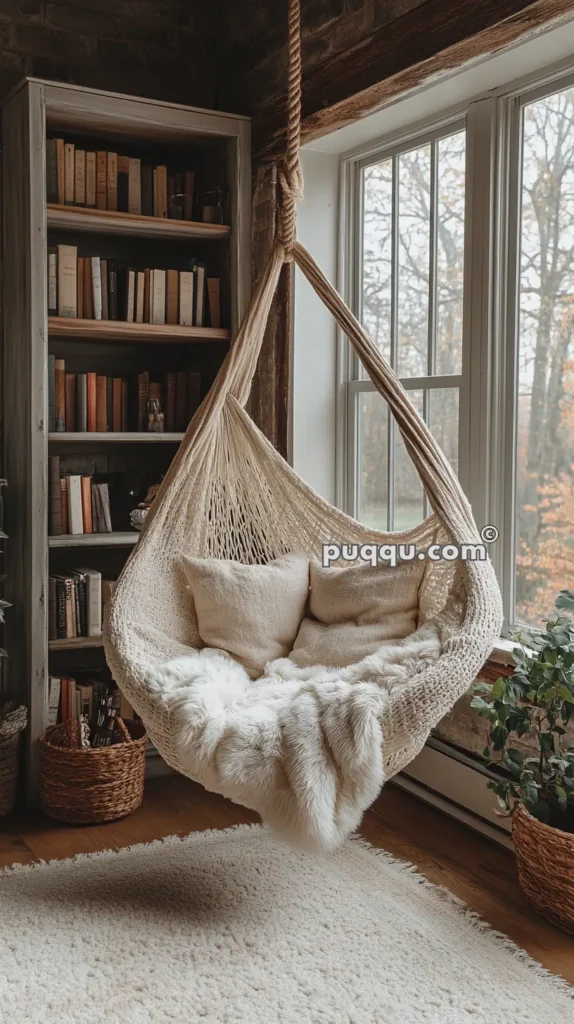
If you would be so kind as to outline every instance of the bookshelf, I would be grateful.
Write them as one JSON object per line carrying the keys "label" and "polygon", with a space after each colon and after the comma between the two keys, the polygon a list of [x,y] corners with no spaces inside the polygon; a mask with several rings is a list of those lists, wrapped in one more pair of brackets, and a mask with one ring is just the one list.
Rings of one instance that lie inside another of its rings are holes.
{"label": "bookshelf", "polygon": [[[70,374],[97,373],[124,379],[149,370],[150,379],[168,370],[200,373],[202,396],[207,392],[245,309],[250,291],[250,127],[248,118],[28,78],[3,102],[3,362],[4,474],[10,483],[6,496],[6,598],[13,604],[6,630],[9,686],[28,701],[27,786],[29,802],[37,803],[39,767],[37,741],[47,725],[48,675],[92,671],[105,667],[101,636],[48,637],[49,575],[70,571],[79,563],[101,572],[106,579],[116,578],[140,534],[130,529],[125,495],[122,514],[112,515],[112,532],[48,535],[49,459],[56,454],[64,466],[93,465],[92,473],[112,478],[120,492],[123,478],[131,496],[165,473],[183,435],[180,429],[157,434],[140,430],[49,430],[49,356],[62,360]],[[221,326],[196,326],[48,315],[47,252],[58,245],[76,246],[79,253],[128,266],[179,268],[196,259],[221,283]],[[137,157],[156,165],[183,166],[194,170],[198,198],[216,185],[222,192],[223,224],[202,220],[202,203],[195,203],[191,220],[126,211],[48,202],[46,171],[49,158],[47,140],[60,137],[80,148]]]}

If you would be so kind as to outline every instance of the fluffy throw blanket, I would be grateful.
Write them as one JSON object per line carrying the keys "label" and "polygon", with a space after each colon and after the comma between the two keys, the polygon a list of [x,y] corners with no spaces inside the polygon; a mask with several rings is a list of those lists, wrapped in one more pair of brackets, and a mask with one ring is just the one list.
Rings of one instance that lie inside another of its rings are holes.
{"label": "fluffy throw blanket", "polygon": [[331,852],[357,827],[366,808],[374,801],[384,781],[382,724],[388,694],[439,657],[440,640],[435,626],[427,624],[396,645],[385,645],[360,662],[343,669],[316,667],[300,668],[286,658],[267,663],[264,676],[252,681],[243,667],[221,652],[206,649],[155,667],[146,680],[167,706],[186,772],[206,787],[257,811],[265,823],[291,842],[319,852]]}

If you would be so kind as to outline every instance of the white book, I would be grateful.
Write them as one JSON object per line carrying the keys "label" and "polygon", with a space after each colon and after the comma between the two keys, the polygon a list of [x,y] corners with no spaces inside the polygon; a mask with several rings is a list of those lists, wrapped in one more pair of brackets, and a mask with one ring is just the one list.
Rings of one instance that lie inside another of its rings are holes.
{"label": "white book", "polygon": [[61,685],[61,681],[59,677],[50,676],[49,681],[47,697],[47,728],[57,724],[57,720],[60,696]]}
{"label": "white book", "polygon": [[72,245],[60,245],[56,246],[58,251],[58,316],[74,318],[77,316],[77,247]]}
{"label": "white book", "polygon": [[57,313],[57,272],[58,262],[56,253],[49,253],[48,258],[48,310],[53,313]]}
{"label": "white book", "polygon": [[138,271],[136,277],[136,289],[135,312],[135,321],[138,323],[143,323],[144,315],[145,276],[145,271]]}
{"label": "white book", "polygon": [[86,600],[87,622],[87,636],[100,636],[102,632],[102,578],[101,573],[94,569],[90,568],[79,568],[74,571],[84,574],[86,581]]}
{"label": "white book", "polygon": [[91,257],[92,273],[92,288],[93,310],[93,318],[97,320],[102,320],[102,295],[101,268],[100,256]]}
{"label": "white book", "polygon": [[135,304],[135,272],[132,268],[127,271],[126,303],[125,318],[127,322],[134,322]]}
{"label": "white book", "polygon": [[81,480],[81,476],[73,474],[67,477],[68,503],[69,533],[73,535],[79,535],[84,533],[82,503]]}
{"label": "white book", "polygon": [[128,213],[141,214],[141,162],[139,158],[129,158],[128,181]]}
{"label": "white book", "polygon": [[150,279],[150,323],[158,325],[165,324],[166,279],[166,270],[155,269],[151,272]]}
{"label": "white book", "polygon": [[180,271],[180,278],[179,309],[179,324],[183,326],[193,326],[193,308],[194,286],[193,272],[189,271]]}
{"label": "white book", "polygon": [[96,152],[86,152],[86,205],[89,207],[96,207]]}

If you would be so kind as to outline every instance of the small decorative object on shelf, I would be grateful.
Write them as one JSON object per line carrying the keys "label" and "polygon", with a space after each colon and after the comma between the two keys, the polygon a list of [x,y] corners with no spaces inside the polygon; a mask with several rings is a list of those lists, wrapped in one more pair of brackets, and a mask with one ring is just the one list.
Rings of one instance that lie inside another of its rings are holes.
{"label": "small decorative object on shelf", "polygon": [[201,208],[202,210],[202,221],[208,223],[223,224],[223,190],[219,187],[204,191],[202,198]]}
{"label": "small decorative object on shelf", "polygon": [[149,432],[160,433],[165,433],[165,417],[158,398],[149,398],[147,405],[148,424],[147,428]]}
{"label": "small decorative object on shelf", "polygon": [[510,638],[516,643],[513,653],[515,669],[513,674],[499,678],[492,685],[485,682],[476,683],[471,705],[491,723],[489,744],[483,753],[488,765],[501,774],[487,785],[496,794],[502,816],[511,815],[520,884],[525,894],[539,912],[564,930],[574,933],[574,746],[569,726],[574,717],[574,591],[562,590],[556,600],[554,616],[540,629],[523,629]]}

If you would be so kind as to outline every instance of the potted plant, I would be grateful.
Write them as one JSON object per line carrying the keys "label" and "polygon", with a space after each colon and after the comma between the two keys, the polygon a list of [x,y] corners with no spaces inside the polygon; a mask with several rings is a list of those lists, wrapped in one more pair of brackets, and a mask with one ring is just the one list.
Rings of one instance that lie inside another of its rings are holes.
{"label": "potted plant", "polygon": [[[27,721],[27,709],[17,701],[5,699],[0,692],[0,816],[7,814],[13,807],[15,797],[18,768],[18,753],[20,732],[25,728]],[[6,535],[3,531],[3,516],[2,487],[6,485],[6,480],[0,480],[0,539],[5,539]],[[4,624],[4,613],[6,608],[10,607],[9,603],[0,598],[0,624]],[[0,647],[0,657],[6,657],[6,651]]]}
{"label": "potted plant", "polygon": [[562,590],[555,603],[555,616],[540,630],[524,629],[511,637],[516,645],[513,654],[515,669],[511,675],[499,678],[494,684],[480,683],[475,684],[471,706],[490,721],[489,744],[483,755],[500,777],[487,783],[496,795],[502,816],[511,814],[520,885],[539,913],[574,934],[574,735],[568,726],[574,723],[574,622],[565,612],[574,612],[574,591]]}

